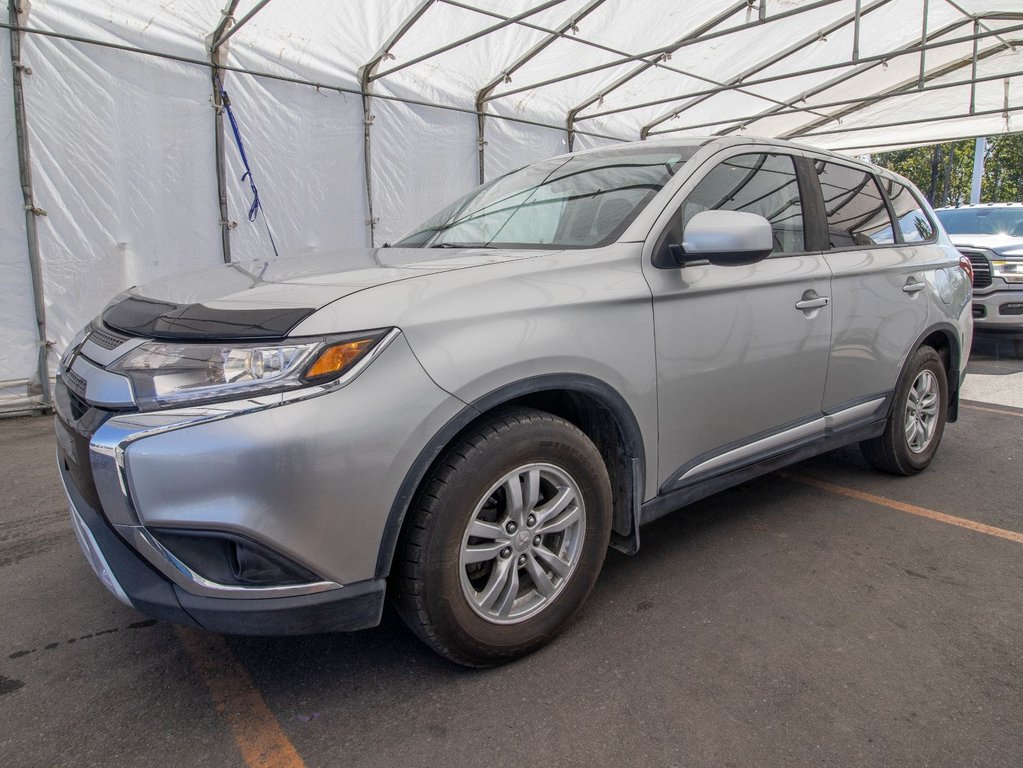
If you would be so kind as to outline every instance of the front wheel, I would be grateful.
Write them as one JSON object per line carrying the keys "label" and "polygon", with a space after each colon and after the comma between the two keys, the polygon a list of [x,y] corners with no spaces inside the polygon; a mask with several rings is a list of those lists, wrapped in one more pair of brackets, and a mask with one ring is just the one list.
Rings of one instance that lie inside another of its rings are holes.
{"label": "front wheel", "polygon": [[930,464],[941,440],[948,410],[948,384],[944,363],[934,348],[923,346],[915,352],[895,393],[895,400],[884,431],[879,437],[860,443],[861,451],[871,465],[884,471],[908,476],[920,472]]}
{"label": "front wheel", "polygon": [[527,654],[548,642],[568,623],[592,589],[606,554],[611,528],[611,488],[601,454],[585,434],[564,419],[533,409],[506,410],[480,425],[448,450],[414,503],[394,583],[396,608],[410,628],[437,652],[456,663],[477,667],[490,666]]}

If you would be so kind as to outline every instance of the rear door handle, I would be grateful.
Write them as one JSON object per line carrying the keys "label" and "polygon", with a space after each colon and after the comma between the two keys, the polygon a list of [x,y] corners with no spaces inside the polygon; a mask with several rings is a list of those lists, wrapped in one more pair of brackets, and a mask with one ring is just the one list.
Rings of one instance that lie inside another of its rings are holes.
{"label": "rear door handle", "polygon": [[925,283],[918,281],[911,277],[910,277],[906,284],[902,287],[902,291],[908,294],[914,294],[924,289],[925,287]]}
{"label": "rear door handle", "polygon": [[802,299],[795,304],[795,308],[803,311],[807,311],[827,306],[830,302],[830,297],[822,296],[818,296],[813,290],[808,290],[803,295]]}

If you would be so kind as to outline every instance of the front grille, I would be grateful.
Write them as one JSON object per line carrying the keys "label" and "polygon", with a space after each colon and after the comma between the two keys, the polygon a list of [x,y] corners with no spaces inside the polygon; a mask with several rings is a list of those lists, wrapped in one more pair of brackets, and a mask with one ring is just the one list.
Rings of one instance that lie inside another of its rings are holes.
{"label": "front grille", "polygon": [[70,391],[79,397],[84,399],[86,391],[86,382],[83,378],[73,371],[69,369],[65,369],[61,375]]}
{"label": "front grille", "polygon": [[98,328],[94,328],[89,334],[88,339],[93,343],[106,350],[112,350],[117,348],[127,341],[127,338],[116,335]]}
{"label": "front grille", "polygon": [[986,317],[986,309],[983,304],[972,304],[972,314],[974,318],[982,318]]}
{"label": "front grille", "polygon": [[981,251],[961,250],[961,253],[969,259],[973,268],[973,284],[974,288],[983,288],[991,285],[992,281],[992,271],[990,261]]}

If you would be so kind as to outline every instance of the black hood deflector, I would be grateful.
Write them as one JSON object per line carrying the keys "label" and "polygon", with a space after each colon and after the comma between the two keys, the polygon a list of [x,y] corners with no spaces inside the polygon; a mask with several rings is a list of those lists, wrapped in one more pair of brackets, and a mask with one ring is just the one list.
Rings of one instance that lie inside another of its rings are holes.
{"label": "black hood deflector", "polygon": [[317,308],[287,308],[223,309],[213,308],[200,304],[179,304],[129,295],[121,301],[107,308],[102,317],[103,322],[112,329],[132,335],[162,340],[263,340],[283,338],[302,321],[315,312]]}

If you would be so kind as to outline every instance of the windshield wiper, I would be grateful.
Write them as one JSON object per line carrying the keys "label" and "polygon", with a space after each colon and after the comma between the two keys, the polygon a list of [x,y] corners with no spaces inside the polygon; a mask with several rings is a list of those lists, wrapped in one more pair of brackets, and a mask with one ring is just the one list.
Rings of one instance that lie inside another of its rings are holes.
{"label": "windshield wiper", "polygon": [[486,244],[477,244],[457,243],[445,242],[431,245],[430,248],[485,248],[492,249],[497,246]]}

